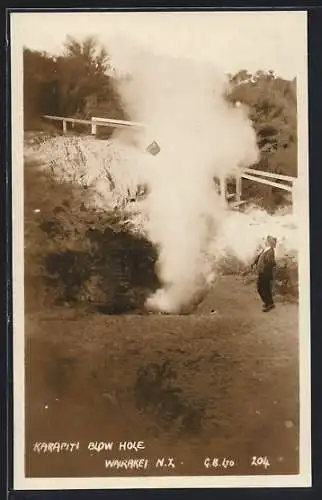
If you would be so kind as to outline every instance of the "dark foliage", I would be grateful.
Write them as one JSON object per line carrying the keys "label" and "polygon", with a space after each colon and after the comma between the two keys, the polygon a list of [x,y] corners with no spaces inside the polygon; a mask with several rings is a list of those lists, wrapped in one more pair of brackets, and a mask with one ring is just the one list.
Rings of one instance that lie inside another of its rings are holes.
{"label": "dark foliage", "polygon": [[[293,176],[297,176],[297,109],[296,80],[289,81],[276,76],[273,71],[267,72],[259,71],[254,75],[243,70],[230,77],[231,88],[228,97],[232,102],[240,102],[248,108],[248,113],[257,134],[257,142],[261,153],[260,162],[253,167],[264,171]],[[290,203],[288,196],[280,189],[255,183],[244,179],[243,184],[243,192],[249,198],[256,199],[257,203],[272,211],[278,206]]]}
{"label": "dark foliage", "polygon": [[141,309],[148,293],[159,285],[154,272],[155,250],[147,240],[137,237],[122,229],[122,221],[125,216],[115,212],[100,214],[83,206],[89,192],[70,184],[54,182],[47,172],[39,171],[39,166],[26,162],[25,171],[25,278],[27,308],[38,307],[40,303],[46,304],[61,303],[67,305],[83,303],[107,313],[120,313]]}
{"label": "dark foliage", "polygon": [[114,78],[109,74],[109,57],[105,48],[99,46],[94,38],[90,37],[81,42],[68,38],[65,44],[63,54],[57,57],[44,52],[34,51],[27,48],[24,49],[24,120],[25,130],[33,130],[42,128],[43,124],[41,116],[47,114],[71,117],[88,118],[92,116],[119,118],[124,118],[124,114],[116,87]]}

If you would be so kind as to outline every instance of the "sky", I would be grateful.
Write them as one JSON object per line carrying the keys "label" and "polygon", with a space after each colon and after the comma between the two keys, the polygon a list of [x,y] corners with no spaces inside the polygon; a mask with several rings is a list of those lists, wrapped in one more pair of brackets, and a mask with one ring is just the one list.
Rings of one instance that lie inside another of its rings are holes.
{"label": "sky", "polygon": [[80,40],[88,35],[95,35],[107,48],[119,37],[125,38],[133,43],[148,47],[156,53],[189,57],[212,62],[221,71],[233,73],[243,69],[253,72],[260,70],[273,70],[278,76],[291,79],[298,75],[303,69],[303,61],[306,57],[307,49],[306,36],[307,24],[305,12],[275,11],[247,12],[179,12],[175,13],[163,12],[156,13],[130,12],[65,13],[11,13],[11,31],[21,45],[32,49],[43,50],[53,53],[59,53],[68,34]]}

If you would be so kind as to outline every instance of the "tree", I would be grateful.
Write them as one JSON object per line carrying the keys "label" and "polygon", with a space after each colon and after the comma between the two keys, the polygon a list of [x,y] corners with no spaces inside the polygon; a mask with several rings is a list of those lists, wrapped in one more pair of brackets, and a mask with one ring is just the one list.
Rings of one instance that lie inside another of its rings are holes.
{"label": "tree", "polygon": [[45,52],[35,51],[24,48],[23,55],[23,69],[24,119],[25,127],[29,127],[36,122],[41,114],[45,114],[56,113],[58,106],[58,101],[57,68],[55,58]]}
{"label": "tree", "polygon": [[[259,163],[253,168],[293,176],[297,176],[297,113],[296,80],[290,81],[277,77],[273,71],[266,72],[258,71],[253,75],[249,74],[245,69],[230,77],[230,89],[229,100],[233,102],[239,101],[246,105],[249,111],[249,116],[253,123],[257,136],[257,142],[261,153]],[[276,205],[284,202],[285,197],[282,191],[277,189],[268,190],[264,187],[255,186],[256,191],[263,193],[263,197],[268,201],[268,205]],[[249,184],[249,192],[254,194],[254,189]]]}
{"label": "tree", "polygon": [[103,117],[124,118],[125,116],[120,98],[116,89],[115,80],[111,73],[110,60],[107,50],[99,45],[94,37],[87,37],[82,41],[78,41],[71,37],[67,37],[62,55],[55,57],[44,52],[33,51],[25,48],[24,53],[24,90],[25,112],[25,125],[28,129],[34,127],[36,122],[42,114],[50,114],[73,117],[89,118],[94,115]]}
{"label": "tree", "polygon": [[78,115],[83,116],[88,111],[87,106],[88,99],[97,104],[102,101],[115,103],[118,101],[112,79],[107,72],[110,68],[110,59],[106,49],[98,45],[95,37],[88,37],[80,42],[71,37],[67,37],[67,40],[64,45],[64,55],[58,58],[58,70],[60,86],[60,107],[61,113],[70,116]]}

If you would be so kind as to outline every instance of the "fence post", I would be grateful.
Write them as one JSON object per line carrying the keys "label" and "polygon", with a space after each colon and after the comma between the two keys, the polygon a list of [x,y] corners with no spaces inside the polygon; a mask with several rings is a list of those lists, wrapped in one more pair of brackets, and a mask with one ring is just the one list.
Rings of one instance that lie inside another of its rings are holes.
{"label": "fence post", "polygon": [[97,125],[96,123],[92,118],[91,123],[91,133],[92,135],[96,135],[97,131]]}
{"label": "fence post", "polygon": [[226,180],[224,176],[221,176],[220,179],[220,193],[221,201],[224,206],[226,205]]}
{"label": "fence post", "polygon": [[236,200],[237,202],[241,201],[242,187],[242,177],[238,175],[236,178]]}
{"label": "fence post", "polygon": [[66,134],[67,132],[67,124],[66,120],[63,120],[63,133]]}

